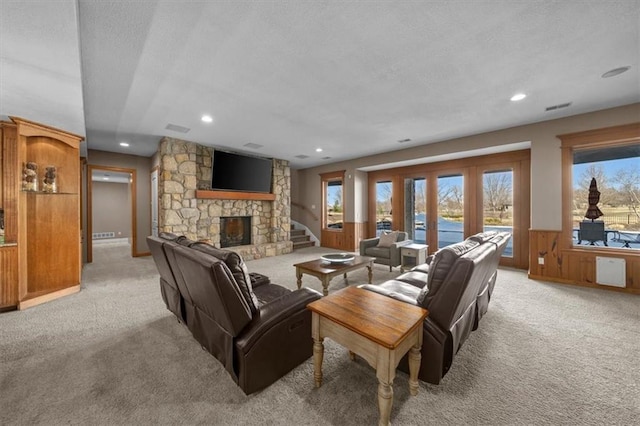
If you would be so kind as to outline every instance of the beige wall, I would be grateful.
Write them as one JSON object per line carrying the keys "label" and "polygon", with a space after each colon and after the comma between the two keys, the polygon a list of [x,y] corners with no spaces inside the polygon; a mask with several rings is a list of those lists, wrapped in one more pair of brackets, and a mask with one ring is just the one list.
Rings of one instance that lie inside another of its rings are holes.
{"label": "beige wall", "polygon": [[93,150],[89,150],[87,160],[88,165],[93,165],[106,166],[131,169],[135,169],[137,182],[136,188],[136,214],[137,224],[136,229],[137,239],[136,252],[141,254],[150,252],[146,242],[146,237],[151,234],[151,190],[150,186],[151,158],[124,154]]}
{"label": "beige wall", "polygon": [[114,183],[95,181],[92,184],[92,200],[93,204],[92,213],[92,233],[111,232],[115,232],[115,238],[127,238],[131,236],[131,216],[130,193],[129,184],[123,183]]}
{"label": "beige wall", "polygon": [[[319,174],[339,170],[346,170],[345,174],[357,177],[356,183],[364,180],[364,186],[357,183],[357,191],[365,191],[364,195],[355,196],[356,186],[348,181],[346,193],[350,198],[346,199],[345,213],[348,221],[352,218],[357,222],[364,222],[366,218],[366,204],[358,197],[366,195],[366,178],[362,179],[362,172],[357,169],[383,164],[498,146],[527,141],[531,142],[531,228],[539,230],[561,230],[562,225],[561,162],[560,141],[556,135],[631,123],[640,121],[640,104],[636,104],[543,122],[431,144],[361,158],[297,171],[291,177],[296,181],[291,185],[298,190],[292,193],[292,201],[302,204],[310,208],[315,205],[314,213],[320,217],[321,198]],[[301,213],[301,209],[293,209],[292,218],[308,226],[316,235],[320,235],[320,222],[309,221],[309,216]]]}

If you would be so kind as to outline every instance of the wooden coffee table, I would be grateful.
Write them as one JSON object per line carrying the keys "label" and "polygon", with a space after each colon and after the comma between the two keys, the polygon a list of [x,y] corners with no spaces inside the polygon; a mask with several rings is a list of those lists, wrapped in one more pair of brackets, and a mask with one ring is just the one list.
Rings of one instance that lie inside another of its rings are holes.
{"label": "wooden coffee table", "polygon": [[375,258],[371,257],[355,255],[354,260],[347,263],[330,263],[320,259],[296,264],[292,265],[296,268],[297,288],[300,289],[302,284],[302,278],[303,274],[311,275],[316,277],[321,280],[323,289],[323,295],[328,296],[328,287],[332,278],[339,275],[344,275],[345,281],[347,278],[347,273],[356,270],[367,267],[368,271],[368,283],[371,284],[373,275],[372,270]]}
{"label": "wooden coffee table", "polygon": [[396,300],[374,292],[355,287],[348,287],[311,303],[307,307],[312,313],[312,327],[315,387],[320,387],[322,383],[322,367],[324,348],[323,341],[326,336],[349,350],[353,360],[356,354],[363,358],[375,369],[378,380],[378,402],[380,415],[379,424],[388,426],[393,399],[393,382],[397,365],[405,354],[409,351],[409,365],[410,373],[409,386],[411,395],[416,395],[418,391],[418,372],[420,367],[423,332],[423,321],[429,313],[426,309]]}

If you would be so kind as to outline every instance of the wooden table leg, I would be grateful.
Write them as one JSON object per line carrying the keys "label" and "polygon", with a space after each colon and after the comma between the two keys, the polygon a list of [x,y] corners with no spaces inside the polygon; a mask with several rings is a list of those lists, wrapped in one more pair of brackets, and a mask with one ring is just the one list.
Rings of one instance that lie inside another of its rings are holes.
{"label": "wooden table leg", "polygon": [[368,272],[368,283],[370,284],[372,283],[373,273],[373,262],[372,262],[367,266]]}
{"label": "wooden table leg", "polygon": [[313,350],[314,364],[314,375],[315,387],[318,388],[322,385],[323,378],[322,371],[323,356],[324,350],[323,339],[321,338],[318,339],[314,338]]}
{"label": "wooden table leg", "polygon": [[349,352],[349,356],[351,361],[355,361],[356,359],[356,354],[354,352],[350,351]]}
{"label": "wooden table leg", "polygon": [[376,369],[376,376],[378,379],[378,398],[379,412],[380,416],[379,421],[379,426],[385,426],[389,425],[391,411],[393,400],[393,383],[396,371],[394,366],[391,365],[391,360],[393,357],[390,350],[388,349],[379,348]]}
{"label": "wooden table leg", "polygon": [[320,387],[322,384],[322,367],[324,350],[323,339],[320,333],[320,324],[321,320],[320,315],[315,312],[312,312],[312,327],[313,349],[314,377],[315,387]]}
{"label": "wooden table leg", "polygon": [[300,268],[296,267],[296,268],[297,288],[300,289],[302,284],[302,270],[301,272]]}
{"label": "wooden table leg", "polygon": [[393,400],[393,390],[392,383],[386,383],[379,380],[378,391],[378,401],[380,418],[379,419],[379,426],[385,426],[389,425],[390,416]]}
{"label": "wooden table leg", "polygon": [[323,292],[323,296],[327,296],[328,294],[328,288],[330,280],[331,279],[326,276],[323,276],[321,280],[322,282]]}
{"label": "wooden table leg", "polygon": [[[410,374],[409,382],[409,386],[410,394],[414,396],[418,394],[419,387],[418,380],[418,376],[421,360],[421,344],[418,342],[410,349],[408,359]],[[422,332],[420,329],[420,333]]]}

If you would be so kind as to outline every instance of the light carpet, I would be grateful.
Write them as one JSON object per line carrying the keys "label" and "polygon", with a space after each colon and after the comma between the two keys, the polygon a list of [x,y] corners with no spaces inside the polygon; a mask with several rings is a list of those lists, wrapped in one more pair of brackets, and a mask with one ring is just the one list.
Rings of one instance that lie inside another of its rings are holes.
{"label": "light carpet", "polygon": [[[131,258],[128,247],[95,247],[94,263],[84,267],[82,292],[23,311],[0,314],[0,424],[172,424],[259,425],[370,425],[378,423],[377,383],[373,369],[360,359],[352,363],[346,350],[327,339],[323,367],[324,385],[314,389],[311,358],[267,389],[246,397],[215,358],[206,352],[164,306],[160,296],[157,271],[151,258]],[[640,296],[528,280],[524,271],[500,269],[489,311],[458,354],[451,369],[439,387],[421,382],[418,396],[409,396],[407,375],[399,371],[395,380],[391,422],[397,425],[485,424],[490,425],[535,424],[636,425],[640,414]],[[295,290],[294,263],[312,259],[332,250],[308,247],[287,255],[247,262],[250,270],[270,276],[272,281]],[[400,273],[376,264],[373,281],[379,283]],[[366,270],[349,273],[349,285],[366,283]],[[302,284],[321,291],[320,280],[305,275]],[[341,277],[333,279],[330,292],[347,285]]]}

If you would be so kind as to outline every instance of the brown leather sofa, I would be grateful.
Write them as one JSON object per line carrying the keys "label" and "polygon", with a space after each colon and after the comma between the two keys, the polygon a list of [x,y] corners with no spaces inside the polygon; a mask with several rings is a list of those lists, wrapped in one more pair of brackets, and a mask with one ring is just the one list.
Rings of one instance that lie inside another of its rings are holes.
{"label": "brown leather sofa", "polygon": [[[444,247],[429,257],[427,263],[420,265],[392,280],[387,281],[379,285],[363,285],[359,287],[377,292],[404,302],[422,306],[430,312],[423,325],[423,338],[422,355],[419,378],[429,383],[438,384],[451,367],[453,359],[473,330],[477,329],[480,319],[487,311],[489,302],[496,280],[498,263],[511,234],[506,232],[489,232],[471,236],[463,242]],[[399,368],[408,373],[408,364],[406,356],[400,363]]]}
{"label": "brown leather sofa", "polygon": [[311,314],[306,308],[307,304],[322,297],[320,293],[308,288],[291,291],[281,286],[269,282],[267,278],[258,274],[250,275],[240,256],[235,252],[218,249],[206,243],[190,241],[170,234],[147,238],[161,276],[160,280],[162,292],[168,295],[165,302],[170,310],[176,305],[174,293],[177,287],[181,300],[181,317],[197,341],[221,362],[234,380],[246,394],[250,394],[268,386],[310,357],[312,353],[311,324]]}

